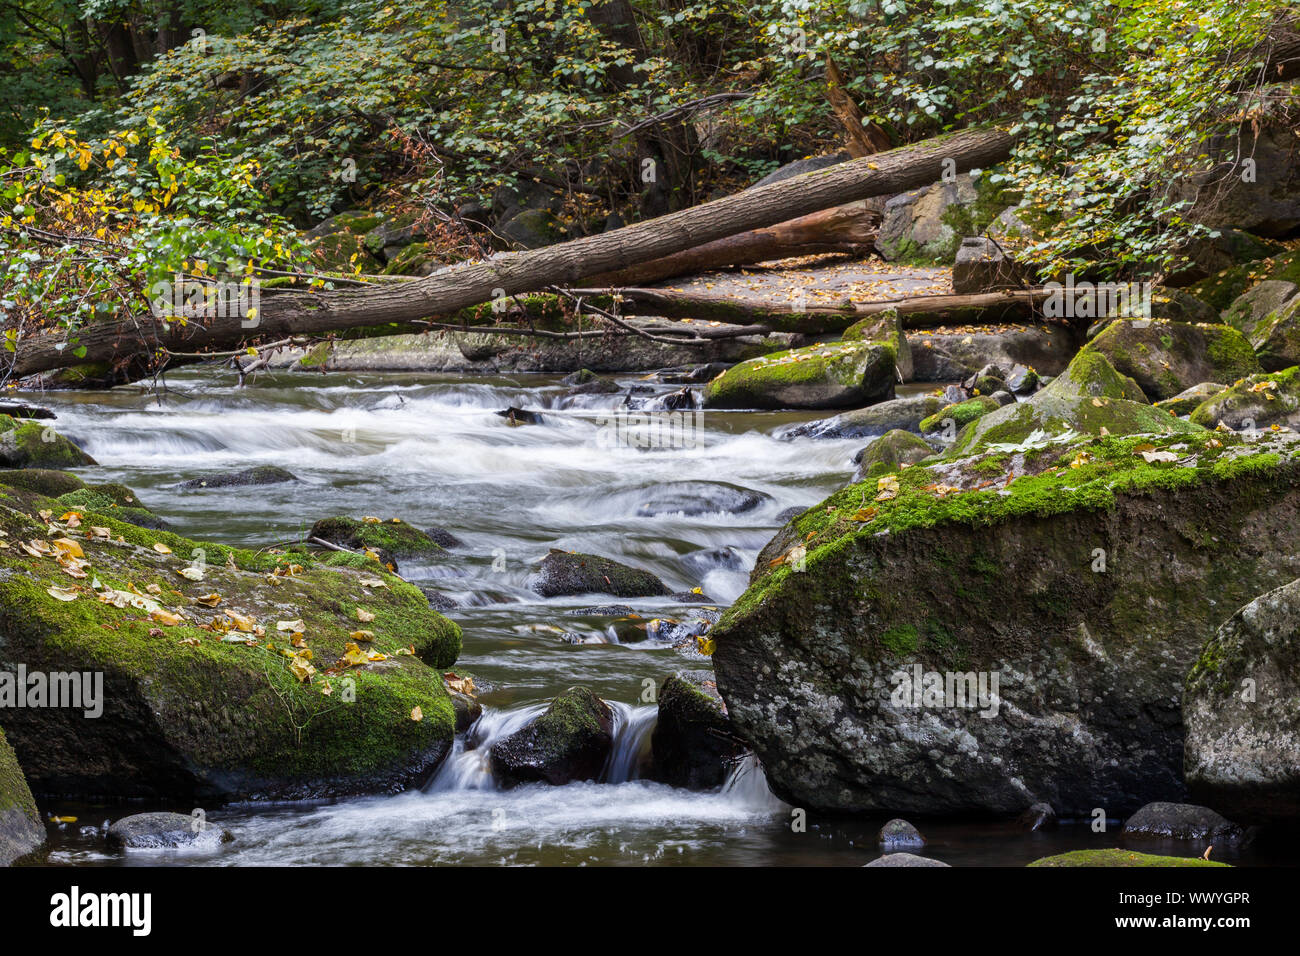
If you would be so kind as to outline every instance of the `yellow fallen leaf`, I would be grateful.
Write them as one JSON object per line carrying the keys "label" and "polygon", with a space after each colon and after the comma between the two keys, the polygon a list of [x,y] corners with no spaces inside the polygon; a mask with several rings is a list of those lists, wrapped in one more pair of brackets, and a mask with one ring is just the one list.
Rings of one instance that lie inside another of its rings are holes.
{"label": "yellow fallen leaf", "polygon": [[423,720],[424,716],[422,710],[418,705],[412,708],[410,715],[411,721],[419,722]]}
{"label": "yellow fallen leaf", "polygon": [[153,546],[154,551],[161,554],[171,554],[172,550],[166,545],[160,542],[156,542]]}
{"label": "yellow fallen leaf", "polygon": [[60,552],[75,557],[80,558],[84,557],[84,553],[80,545],[74,540],[67,538],[57,538],[52,543],[54,548]]}
{"label": "yellow fallen leaf", "polygon": [[364,623],[374,622],[375,614],[359,607],[356,610],[356,617],[359,622]]}
{"label": "yellow fallen leaf", "polygon": [[278,621],[276,625],[277,631],[284,632],[302,632],[306,630],[304,622],[299,618],[294,620],[286,620]]}
{"label": "yellow fallen leaf", "polygon": [[886,501],[897,497],[900,490],[899,483],[897,477],[893,475],[888,475],[879,479],[877,483],[878,494],[874,497],[876,501]]}
{"label": "yellow fallen leaf", "polygon": [[55,586],[49,586],[47,591],[51,596],[58,600],[66,602],[76,600],[78,593],[75,589],[63,588]]}
{"label": "yellow fallen leaf", "polygon": [[180,624],[183,620],[179,615],[161,608],[150,611],[149,618],[166,626],[175,626]]}
{"label": "yellow fallen leaf", "polygon": [[368,662],[367,655],[354,643],[350,643],[346,645],[344,655],[342,659],[345,664],[349,666],[361,666]]}
{"label": "yellow fallen leaf", "polygon": [[252,618],[241,615],[228,608],[224,613],[233,623],[236,629],[242,632],[251,633],[255,631],[256,627],[256,622]]}
{"label": "yellow fallen leaf", "polygon": [[353,640],[360,643],[369,642],[373,642],[375,638],[375,634],[368,630],[359,630],[350,632],[349,637]]}
{"label": "yellow fallen leaf", "polygon": [[699,653],[705,656],[712,656],[715,650],[716,645],[714,640],[703,636],[696,637],[697,642],[697,646]]}
{"label": "yellow fallen leaf", "polygon": [[175,571],[178,575],[192,581],[201,581],[204,577],[204,572],[200,568],[193,566],[188,566]]}
{"label": "yellow fallen leaf", "polygon": [[193,599],[195,603],[208,607],[215,607],[221,602],[221,595],[215,592],[209,594],[197,597]]}

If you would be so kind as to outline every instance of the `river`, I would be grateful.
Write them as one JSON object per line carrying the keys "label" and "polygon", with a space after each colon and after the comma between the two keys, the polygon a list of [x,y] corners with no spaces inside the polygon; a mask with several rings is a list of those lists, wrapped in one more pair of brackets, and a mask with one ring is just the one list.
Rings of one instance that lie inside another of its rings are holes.
{"label": "river", "polygon": [[[104,823],[133,810],[60,801],[42,805],[48,814],[77,819],[52,826],[50,862],[57,864],[536,864],[655,865],[858,864],[878,856],[873,836],[883,820],[810,820],[805,833],[791,827],[792,811],[770,793],[756,761],[742,763],[719,792],[695,793],[637,779],[656,713],[645,691],[678,669],[707,667],[706,660],[627,625],[572,611],[593,603],[592,597],[542,599],[526,588],[527,575],[551,547],[595,553],[649,569],[677,592],[699,588],[721,606],[734,600],[785,509],[811,506],[849,479],[861,440],[782,441],[779,429],[826,413],[686,412],[655,448],[610,427],[623,394],[566,397],[566,387],[553,377],[471,378],[428,375],[273,373],[237,390],[229,373],[205,370],[170,375],[161,393],[132,389],[41,396],[59,415],[57,427],[100,461],[84,478],[125,482],[181,535],[264,548],[299,537],[319,518],[342,514],[390,517],[452,531],[465,545],[433,564],[402,563],[402,576],[458,602],[448,614],[464,628],[464,651],[455,669],[473,674],[485,712],[421,791],[313,805],[214,807],[207,816],[236,837],[215,851],[117,854],[101,848]],[[487,744],[526,723],[557,691],[582,683],[613,704],[618,718],[614,754],[600,782],[497,790],[484,766]],[[1054,852],[1116,843],[1081,824],[1032,834],[1008,825],[918,820],[934,856],[954,864],[1021,864]],[[668,482],[722,483],[767,495],[760,505],[738,513],[647,513],[646,503]],[[180,480],[261,464],[285,466],[299,483],[183,492]],[[689,620],[699,609],[642,598],[626,601],[643,620],[667,615]],[[541,411],[542,423],[513,427],[494,412],[510,407]],[[648,386],[638,375],[617,378],[624,391]]]}

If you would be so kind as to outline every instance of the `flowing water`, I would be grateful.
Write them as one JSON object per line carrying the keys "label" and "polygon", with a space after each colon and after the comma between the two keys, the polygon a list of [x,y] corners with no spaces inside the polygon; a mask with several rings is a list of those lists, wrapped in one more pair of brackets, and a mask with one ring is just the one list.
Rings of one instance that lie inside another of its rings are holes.
{"label": "flowing water", "polygon": [[[402,576],[458,602],[449,614],[464,630],[464,650],[456,669],[473,673],[485,712],[423,788],[402,794],[304,806],[233,806],[208,813],[236,839],[213,851],[107,854],[101,840],[103,823],[133,810],[58,802],[45,809],[78,819],[51,829],[51,862],[99,865],[166,862],[217,864],[861,864],[877,856],[872,837],[884,820],[811,820],[806,833],[791,830],[791,810],[770,793],[758,763],[746,759],[718,792],[694,793],[639,779],[656,714],[643,692],[676,670],[707,667],[706,660],[636,626],[658,616],[694,621],[701,609],[661,599],[623,600],[640,618],[627,621],[579,610],[609,598],[540,598],[526,587],[529,573],[550,547],[596,553],[648,569],[676,592],[698,588],[722,606],[739,596],[760,549],[779,526],[782,510],[816,504],[852,474],[851,457],[864,440],[780,441],[774,433],[817,413],[687,413],[653,443],[610,428],[623,395],[568,397],[557,379],[279,373],[237,390],[226,373],[195,371],[170,376],[163,395],[132,389],[42,396],[60,415],[56,426],[101,462],[83,477],[123,482],[184,536],[262,548],[297,539],[319,518],[341,514],[392,517],[453,532],[465,544],[434,564],[402,563]],[[539,714],[553,694],[583,683],[615,706],[615,746],[599,782],[497,790],[486,768],[487,747]],[[1021,864],[1048,853],[1100,844],[1085,826],[1029,835],[1010,827],[933,822],[925,827],[933,855],[952,863]],[[718,483],[766,495],[761,504],[739,513],[666,511],[653,504],[667,482]],[[181,480],[261,464],[285,466],[302,480],[279,485],[186,491],[174,487]],[[494,412],[510,407],[542,411],[542,423],[513,427]],[[645,384],[630,376],[619,380],[625,390]]]}

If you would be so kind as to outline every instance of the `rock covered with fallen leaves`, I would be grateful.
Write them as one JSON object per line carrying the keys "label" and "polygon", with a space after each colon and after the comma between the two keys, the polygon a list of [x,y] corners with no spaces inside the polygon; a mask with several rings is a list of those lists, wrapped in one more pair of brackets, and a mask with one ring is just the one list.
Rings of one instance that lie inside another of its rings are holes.
{"label": "rock covered with fallen leaves", "polygon": [[718,684],[734,726],[759,755],[774,791],[795,806],[868,812],[1014,814],[1041,800],[1068,814],[1130,812],[1146,801],[1183,799],[1181,705],[1183,677],[1216,627],[1259,588],[1292,580],[1300,570],[1293,532],[1300,515],[1300,446],[1294,435],[1266,433],[1257,441],[1198,429],[1185,434],[1110,436],[1078,432],[1063,442],[1028,443],[919,464],[844,489],[792,520],[760,554],[748,589],[711,632]]}
{"label": "rock covered with fallen leaves", "polygon": [[1222,392],[1208,398],[1191,412],[1190,421],[1208,428],[1214,428],[1221,424],[1235,430],[1300,425],[1300,367],[1293,367],[1277,373],[1257,375],[1238,381]]}
{"label": "rock covered with fallen leaves", "polygon": [[1185,702],[1186,723],[1185,771],[1193,796],[1245,823],[1294,823],[1300,816],[1300,645],[1300,579],[1260,595],[1233,614],[1206,645],[1189,674]]}
{"label": "rock covered with fallen leaves", "polygon": [[29,787],[15,753],[0,729],[0,866],[7,866],[20,857],[32,852],[44,842],[45,832]]}
{"label": "rock covered with fallen leaves", "polygon": [[[34,706],[35,686],[26,687],[28,707],[4,709],[5,726],[35,789],[91,796],[197,798],[264,797],[289,798],[395,790],[420,782],[450,749],[454,718],[441,670],[456,660],[461,644],[460,628],[434,611],[418,588],[356,556],[245,551],[120,522],[111,510],[77,509],[27,489],[4,485],[0,476],[0,671],[82,675],[83,698],[57,706]],[[84,695],[98,675],[103,685],[97,708]],[[54,694],[50,681],[39,693]]]}

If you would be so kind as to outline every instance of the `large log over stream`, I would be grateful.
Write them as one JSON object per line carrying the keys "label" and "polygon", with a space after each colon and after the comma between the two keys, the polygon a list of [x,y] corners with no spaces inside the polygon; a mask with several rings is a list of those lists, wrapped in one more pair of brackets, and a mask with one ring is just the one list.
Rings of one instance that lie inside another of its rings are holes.
{"label": "large log over stream", "polygon": [[86,326],[76,332],[76,349],[66,347],[63,335],[47,334],[20,342],[8,372],[14,379],[84,363],[110,366],[109,382],[126,382],[146,377],[161,367],[203,360],[200,352],[236,349],[248,344],[385,323],[404,323],[447,314],[500,297],[583,280],[655,260],[741,233],[767,227],[871,197],[897,193],[938,182],[946,169],[967,170],[999,163],[1009,155],[1013,137],[1003,129],[981,128],[948,135],[751,189],[689,209],[604,233],[542,248],[454,266],[409,283],[314,293],[280,293],[263,297],[256,328],[245,328],[241,317],[181,323],[150,315]]}

